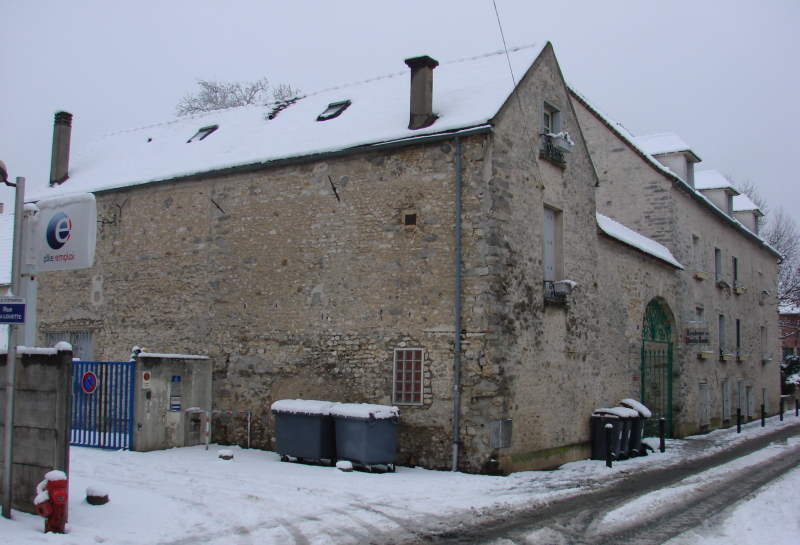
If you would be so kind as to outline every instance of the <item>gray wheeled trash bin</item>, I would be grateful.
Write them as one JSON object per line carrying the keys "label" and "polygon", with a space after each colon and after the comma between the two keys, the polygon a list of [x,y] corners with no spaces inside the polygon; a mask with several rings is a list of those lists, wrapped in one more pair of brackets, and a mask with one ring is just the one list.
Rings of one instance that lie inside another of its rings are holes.
{"label": "gray wheeled trash bin", "polygon": [[621,401],[620,404],[625,407],[635,410],[639,416],[633,420],[632,424],[629,451],[629,456],[647,456],[647,447],[643,442],[645,420],[653,415],[651,411],[645,406],[636,400],[628,398]]}
{"label": "gray wheeled trash bin", "polygon": [[334,402],[310,400],[287,399],[277,401],[272,404],[271,409],[275,417],[276,452],[280,455],[282,461],[288,461],[289,457],[293,457],[300,461],[307,460],[330,460],[332,464],[336,462],[336,437],[334,420],[330,413],[330,408],[338,404]]}
{"label": "gray wheeled trash bin", "polygon": [[611,451],[615,460],[619,460],[622,440],[624,431],[623,419],[616,414],[613,414],[613,409],[597,409],[591,417],[592,445],[592,454],[591,459],[596,460],[606,460],[606,434],[605,427],[608,423],[612,425],[611,444]]}
{"label": "gray wheeled trash bin", "polygon": [[396,441],[396,429],[399,422],[399,411],[397,407],[367,404],[339,404],[331,408],[331,415],[335,418],[336,438],[336,454],[338,459],[347,460],[366,467],[371,472],[373,465],[386,465],[390,471],[395,471]]}

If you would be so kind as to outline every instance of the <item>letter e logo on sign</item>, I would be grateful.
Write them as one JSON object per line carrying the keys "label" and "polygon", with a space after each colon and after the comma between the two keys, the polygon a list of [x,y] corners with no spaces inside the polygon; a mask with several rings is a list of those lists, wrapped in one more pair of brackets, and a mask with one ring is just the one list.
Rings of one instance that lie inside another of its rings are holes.
{"label": "letter e logo on sign", "polygon": [[63,247],[65,243],[69,240],[72,227],[72,223],[68,216],[63,212],[59,212],[52,217],[46,229],[46,240],[48,244],[53,250],[57,250]]}

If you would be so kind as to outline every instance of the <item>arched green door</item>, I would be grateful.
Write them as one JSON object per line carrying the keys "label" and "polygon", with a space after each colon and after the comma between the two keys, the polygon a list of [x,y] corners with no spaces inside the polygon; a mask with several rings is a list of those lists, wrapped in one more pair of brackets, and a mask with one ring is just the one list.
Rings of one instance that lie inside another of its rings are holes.
{"label": "arched green door", "polygon": [[650,302],[646,308],[643,321],[641,382],[642,388],[642,403],[652,411],[652,417],[646,421],[645,430],[645,436],[659,436],[659,420],[663,417],[666,421],[666,429],[667,437],[671,437],[672,423],[672,377],[673,355],[672,330],[668,316],[661,304],[655,299]]}

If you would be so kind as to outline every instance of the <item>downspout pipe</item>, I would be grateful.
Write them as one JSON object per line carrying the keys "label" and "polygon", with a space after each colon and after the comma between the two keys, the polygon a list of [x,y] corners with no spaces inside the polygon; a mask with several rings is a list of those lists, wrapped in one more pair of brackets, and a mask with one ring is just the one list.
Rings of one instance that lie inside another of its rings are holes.
{"label": "downspout pipe", "polygon": [[461,390],[460,386],[461,325],[461,196],[462,190],[461,167],[461,142],[459,136],[455,136],[455,236],[454,299],[454,395],[452,472],[457,472],[458,466],[459,424]]}

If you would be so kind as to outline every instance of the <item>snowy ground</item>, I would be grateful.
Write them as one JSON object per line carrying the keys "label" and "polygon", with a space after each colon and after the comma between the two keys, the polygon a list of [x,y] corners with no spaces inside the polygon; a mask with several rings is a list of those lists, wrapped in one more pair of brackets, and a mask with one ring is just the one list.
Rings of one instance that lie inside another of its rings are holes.
{"label": "snowy ground", "polygon": [[[685,459],[693,441],[711,439],[714,445],[705,451],[710,453],[772,429],[798,422],[792,411],[782,424],[777,417],[768,419],[766,429],[757,422],[744,426],[741,436],[732,428],[697,438],[667,441],[667,452],[617,463],[609,470],[601,461],[584,461],[568,464],[555,471],[517,473],[507,477],[490,477],[398,467],[396,473],[343,472],[334,468],[280,462],[276,453],[213,445],[144,453],[72,447],[68,535],[43,534],[43,518],[14,511],[12,521],[0,518],[0,543],[85,545],[101,543],[138,545],[203,543],[225,545],[298,543],[311,545],[377,543],[414,539],[414,532],[440,529],[453,525],[474,523],[523,506],[539,504],[601,486],[647,467],[672,465]],[[800,543],[800,513],[793,498],[800,484],[800,468],[795,470],[728,512],[728,516],[671,540],[670,545],[696,545],[786,543]],[[778,444],[686,480],[676,486],[643,496],[607,515],[602,524],[612,527],[639,511],[658,510],[660,505],[680,501],[705,481],[718,474],[761,463],[800,443],[800,436],[783,446]],[[104,506],[90,506],[84,498],[87,487],[106,489],[112,501]],[[221,449],[231,449],[235,458],[226,462],[217,456]],[[546,535],[528,535],[529,543],[546,543]]]}

